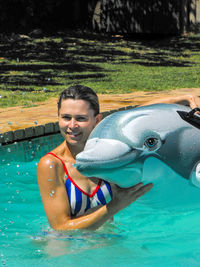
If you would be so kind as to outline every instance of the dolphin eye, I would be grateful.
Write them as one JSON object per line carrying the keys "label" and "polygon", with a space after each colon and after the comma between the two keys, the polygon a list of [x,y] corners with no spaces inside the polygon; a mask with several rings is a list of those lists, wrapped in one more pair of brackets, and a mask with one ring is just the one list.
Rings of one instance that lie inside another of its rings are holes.
{"label": "dolphin eye", "polygon": [[151,151],[157,149],[159,145],[159,140],[157,138],[151,137],[152,138],[148,138],[144,143],[144,145],[147,149]]}

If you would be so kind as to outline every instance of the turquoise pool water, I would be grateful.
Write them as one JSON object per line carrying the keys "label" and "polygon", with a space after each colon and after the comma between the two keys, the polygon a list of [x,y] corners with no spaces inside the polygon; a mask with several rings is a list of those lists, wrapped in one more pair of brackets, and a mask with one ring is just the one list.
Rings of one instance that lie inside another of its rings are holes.
{"label": "turquoise pool water", "polygon": [[39,158],[62,141],[61,135],[56,135],[15,144],[0,147],[0,200],[0,266],[13,267],[39,267],[88,266],[162,266],[200,266],[200,212],[198,207],[188,209],[158,210],[141,204],[136,202],[126,209],[115,216],[114,221],[105,225],[97,231],[93,232],[76,231],[72,233],[68,232],[61,234],[51,230],[45,216],[38,189],[36,177],[36,169]]}

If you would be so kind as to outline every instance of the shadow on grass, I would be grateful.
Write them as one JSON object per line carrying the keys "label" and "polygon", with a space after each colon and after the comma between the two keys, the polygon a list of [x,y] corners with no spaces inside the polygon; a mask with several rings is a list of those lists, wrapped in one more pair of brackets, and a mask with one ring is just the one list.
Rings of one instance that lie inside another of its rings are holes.
{"label": "shadow on grass", "polygon": [[[53,35],[38,39],[25,39],[9,42],[0,42],[0,57],[6,59],[1,61],[0,68],[1,75],[0,82],[8,84],[7,90],[9,90],[9,84],[18,86],[33,85],[42,86],[49,85],[53,86],[64,85],[66,80],[80,81],[83,79],[92,79],[101,80],[109,75],[109,71],[104,67],[98,65],[98,63],[122,64],[134,64],[151,67],[156,66],[164,66],[169,67],[173,66],[180,67],[185,67],[192,66],[194,63],[188,60],[185,51],[187,50],[192,52],[199,51],[200,43],[200,35],[193,37],[184,36],[180,37],[152,36],[125,36],[121,37],[92,34],[75,32],[70,33]],[[17,75],[18,72],[23,72],[23,75]],[[16,72],[13,76],[9,72]],[[125,52],[128,47],[129,52]],[[55,80],[47,80],[55,78]],[[61,79],[58,82],[56,79]]]}
{"label": "shadow on grass", "polygon": [[[49,86],[61,86],[64,84],[61,82],[57,82],[53,81],[51,82],[49,78],[47,78],[42,74],[38,75],[33,75],[35,76],[27,75],[23,76],[23,80],[21,76],[17,75],[13,77],[2,77],[0,82],[8,84],[7,85],[7,86],[12,85],[12,86],[17,85],[22,87],[12,87],[8,89],[11,91],[27,91],[32,92],[37,90],[37,89],[32,88],[26,89],[28,88],[24,88],[25,84],[27,86],[36,86],[40,87]],[[71,81],[79,79],[84,79],[93,78],[91,79],[97,78],[95,79],[101,78],[99,77],[103,78],[107,75],[101,74],[82,74],[78,75],[65,75],[65,79],[71,80]],[[45,88],[45,92],[52,92],[55,90],[50,90]],[[49,76],[48,73],[46,76],[50,77]],[[59,75],[57,75],[58,79]],[[38,90],[40,90],[42,89],[38,89]]]}

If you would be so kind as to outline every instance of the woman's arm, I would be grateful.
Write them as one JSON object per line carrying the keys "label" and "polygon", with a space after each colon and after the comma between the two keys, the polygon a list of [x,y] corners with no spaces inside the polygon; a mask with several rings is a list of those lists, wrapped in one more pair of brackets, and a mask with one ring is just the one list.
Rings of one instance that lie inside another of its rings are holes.
{"label": "woman's arm", "polygon": [[143,104],[142,106],[154,104],[161,103],[166,103],[171,104],[175,103],[179,104],[188,105],[193,109],[193,108],[200,107],[200,98],[198,96],[191,94],[187,94],[189,95],[176,96],[172,96],[161,98],[155,99],[151,101],[149,101]]}
{"label": "woman's arm", "polygon": [[113,198],[109,203],[99,208],[90,214],[81,216],[76,218],[71,218],[70,212],[70,208],[68,199],[67,194],[64,183],[59,177],[62,177],[62,172],[58,162],[52,163],[52,159],[48,156],[46,156],[40,160],[37,170],[38,183],[44,208],[49,222],[52,228],[56,230],[63,230],[86,229],[91,229],[93,230],[98,228],[111,218],[118,212],[129,205],[133,202],[138,198],[143,195],[151,189],[152,184],[144,185],[141,183],[130,188],[126,189],[122,189],[115,185],[112,186]]}

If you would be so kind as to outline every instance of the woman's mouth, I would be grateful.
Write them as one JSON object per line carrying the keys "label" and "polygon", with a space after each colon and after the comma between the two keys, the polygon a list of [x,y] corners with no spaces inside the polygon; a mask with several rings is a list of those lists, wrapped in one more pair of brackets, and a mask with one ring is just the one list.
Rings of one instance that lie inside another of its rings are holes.
{"label": "woman's mouth", "polygon": [[72,132],[67,132],[67,135],[71,137],[71,138],[75,138],[78,137],[81,133],[80,132],[76,133]]}

